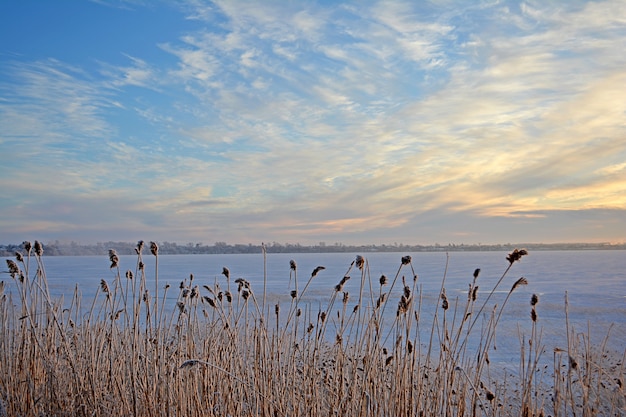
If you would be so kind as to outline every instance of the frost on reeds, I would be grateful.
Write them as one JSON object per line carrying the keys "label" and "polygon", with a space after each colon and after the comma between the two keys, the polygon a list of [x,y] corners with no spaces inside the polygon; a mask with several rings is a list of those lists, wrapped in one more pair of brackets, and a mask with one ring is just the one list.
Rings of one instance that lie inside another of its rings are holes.
{"label": "frost on reeds", "polygon": [[[148,287],[140,240],[136,248],[137,264],[120,277],[121,261],[113,249],[109,254],[114,279],[101,280],[94,300],[83,300],[78,289],[68,300],[50,300],[42,261],[43,245],[24,242],[23,251],[7,261],[8,286],[0,282],[0,413],[10,416],[98,416],[121,415],[150,416],[446,416],[559,416],[624,415],[624,358],[606,350],[606,339],[595,345],[588,334],[579,334],[566,321],[567,339],[561,346],[543,346],[539,296],[530,297],[530,335],[520,331],[519,372],[503,375],[489,359],[496,346],[496,329],[511,297],[521,297],[519,287],[530,284],[524,277],[509,282],[505,298],[497,303],[489,302],[500,285],[508,281],[508,272],[527,252],[521,248],[508,254],[504,272],[491,290],[478,292],[479,268],[470,276],[468,292],[461,297],[446,292],[444,272],[440,293],[424,294],[418,284],[429,277],[417,277],[411,256],[401,256],[397,272],[371,279],[368,260],[359,255],[329,289],[326,301],[307,299],[309,285],[327,270],[319,265],[301,287],[295,260],[285,266],[285,294],[272,294],[272,304],[265,306],[265,281],[262,297],[257,298],[255,283],[241,277],[234,280],[238,291],[231,292],[231,271],[225,267],[211,278],[190,276],[176,285],[165,284],[160,298],[158,282],[153,294]],[[149,248],[158,266],[158,246],[152,241]],[[33,275],[28,268],[33,255],[38,269]]]}
{"label": "frost on reeds", "polygon": [[110,268],[110,269],[117,268],[119,265],[119,258],[116,251],[114,249],[110,249],[109,252],[109,259],[111,263]]}

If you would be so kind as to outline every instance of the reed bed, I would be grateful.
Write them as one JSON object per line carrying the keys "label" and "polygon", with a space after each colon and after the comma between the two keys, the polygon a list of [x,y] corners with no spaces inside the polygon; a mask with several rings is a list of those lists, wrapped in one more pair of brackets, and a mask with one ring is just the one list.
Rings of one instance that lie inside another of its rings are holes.
{"label": "reed bed", "polygon": [[[292,286],[275,303],[264,287],[255,289],[246,279],[231,277],[227,266],[213,282],[197,282],[192,274],[175,287],[158,284],[158,244],[150,243],[148,259],[144,259],[144,243],[137,243],[135,268],[122,273],[115,249],[108,253],[115,279],[101,281],[95,299],[84,300],[78,287],[67,300],[51,298],[46,277],[42,244],[25,242],[15,259],[7,261],[11,292],[0,283],[0,416],[460,416],[626,416],[623,384],[625,352],[608,352],[605,339],[598,344],[566,323],[568,344],[547,350],[542,341],[540,300],[534,294],[529,303],[530,334],[520,333],[519,372],[504,375],[490,363],[489,354],[494,347],[495,332],[509,300],[527,280],[508,278],[515,265],[527,252],[522,249],[511,252],[503,263],[503,274],[493,289],[479,292],[480,269],[469,275],[467,296],[452,299],[447,296],[444,275],[436,307],[424,302],[410,255],[401,258],[395,275],[371,277],[367,259],[358,255],[329,294],[325,306],[306,302],[308,286],[325,269],[321,266],[310,272],[300,272],[294,260],[284,267]],[[156,262],[155,277],[146,278],[144,262]],[[505,298],[496,304],[494,294],[501,287],[508,291]]]}

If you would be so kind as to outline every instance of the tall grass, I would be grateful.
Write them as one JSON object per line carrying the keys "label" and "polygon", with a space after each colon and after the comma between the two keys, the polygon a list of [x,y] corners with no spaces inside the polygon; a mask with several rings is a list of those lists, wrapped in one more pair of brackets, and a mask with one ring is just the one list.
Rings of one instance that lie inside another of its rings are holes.
{"label": "tall grass", "polygon": [[[15,291],[5,291],[4,281],[0,286],[0,416],[398,416],[626,416],[623,386],[624,357],[616,358],[606,350],[606,339],[595,345],[588,334],[575,333],[567,322],[567,345],[554,348],[551,369],[540,366],[542,356],[550,355],[542,344],[539,297],[533,296],[529,304],[530,335],[520,333],[519,373],[512,375],[503,374],[490,365],[489,354],[494,347],[496,330],[509,301],[526,279],[509,279],[510,272],[527,251],[513,250],[496,286],[487,292],[478,292],[479,270],[474,271],[466,297],[451,299],[446,295],[444,274],[437,306],[424,303],[410,255],[401,258],[393,279],[371,277],[368,260],[358,255],[331,291],[326,304],[319,307],[305,301],[308,288],[324,268],[315,268],[303,284],[295,260],[284,268],[294,286],[285,289],[286,301],[267,306],[266,271],[260,292],[242,277],[231,282],[230,271],[224,266],[221,278],[199,284],[192,274],[176,288],[168,286],[147,288],[142,241],[138,243],[136,268],[122,273],[115,250],[109,253],[114,280],[102,280],[93,300],[84,300],[78,287],[68,300],[50,298],[46,279],[42,244],[24,242],[24,251],[6,263]],[[500,305],[490,303],[500,285],[511,286]],[[158,268],[158,247],[152,242],[151,253]],[[356,292],[345,291],[348,281],[356,282]],[[423,315],[434,318],[426,324]]]}

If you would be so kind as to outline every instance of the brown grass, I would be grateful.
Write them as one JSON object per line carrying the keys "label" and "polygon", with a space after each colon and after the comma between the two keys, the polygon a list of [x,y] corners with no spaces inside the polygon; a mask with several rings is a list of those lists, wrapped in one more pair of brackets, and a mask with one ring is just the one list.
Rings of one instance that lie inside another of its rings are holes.
{"label": "brown grass", "polygon": [[[489,358],[498,324],[508,301],[525,279],[514,280],[501,306],[489,304],[493,294],[526,251],[513,251],[498,284],[483,297],[477,285],[480,270],[475,271],[465,300],[446,295],[444,275],[439,304],[430,323],[419,319],[425,306],[410,256],[403,256],[394,278],[370,278],[368,259],[358,256],[339,280],[325,306],[317,308],[303,298],[322,266],[315,269],[302,287],[295,262],[285,265],[295,290],[285,289],[286,300],[267,306],[266,273],[260,298],[248,280],[237,279],[232,290],[229,269],[213,283],[196,283],[192,275],[177,288],[147,288],[141,241],[137,248],[136,270],[122,273],[114,250],[109,255],[116,278],[111,282],[102,281],[95,298],[84,304],[78,287],[68,301],[49,297],[40,242],[6,263],[13,283],[11,292],[0,284],[0,416],[336,416],[626,416],[623,385],[624,360],[607,354],[606,339],[594,345],[588,335],[568,331],[567,345],[553,350],[552,369],[538,367],[545,348],[541,343],[540,301],[534,295],[529,305],[530,335],[520,334],[519,374],[511,376],[492,368]],[[359,280],[356,295],[343,291],[349,279]],[[175,307],[165,302],[170,292],[177,291]],[[158,267],[158,247],[151,243],[151,252]]]}

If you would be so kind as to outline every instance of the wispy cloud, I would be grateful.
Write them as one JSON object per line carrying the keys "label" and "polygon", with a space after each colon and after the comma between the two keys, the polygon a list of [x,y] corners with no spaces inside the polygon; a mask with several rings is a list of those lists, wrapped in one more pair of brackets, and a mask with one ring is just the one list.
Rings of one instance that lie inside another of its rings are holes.
{"label": "wispy cloud", "polygon": [[[168,59],[160,62],[137,53],[123,53],[127,64],[99,62],[96,70],[50,58],[35,61],[15,60],[2,66],[0,124],[8,127],[0,137],[0,146],[16,157],[10,168],[30,168],[18,175],[3,167],[1,184],[9,190],[2,209],[34,208],[0,223],[0,228],[15,232],[44,205],[50,209],[37,226],[72,236],[70,219],[107,224],[106,230],[116,230],[111,223],[128,224],[127,231],[153,232],[170,240],[216,236],[217,240],[363,241],[514,240],[614,239],[624,233],[626,136],[626,102],[621,86],[626,85],[626,57],[621,52],[626,34],[625,1],[553,3],[484,2],[464,6],[439,2],[297,3],[185,2],[179,18],[193,23],[190,27],[152,41]],[[574,213],[587,213],[589,225],[570,232],[563,226]],[[57,172],[58,181],[38,186],[32,177],[53,178]],[[597,226],[604,215],[613,231]],[[37,147],[25,146],[24,138],[36,141]]]}
{"label": "wispy cloud", "polygon": [[101,72],[104,77],[110,81],[112,87],[118,87],[133,86],[153,89],[158,88],[158,84],[162,77],[159,75],[157,70],[153,68],[143,60],[138,58],[126,55],[131,64],[128,66],[114,66],[103,62]]}
{"label": "wispy cloud", "polygon": [[[37,135],[42,132],[46,132],[50,135],[61,134],[69,129],[72,132],[92,136],[102,136],[111,132],[112,128],[104,116],[103,110],[113,106],[108,94],[95,86],[89,75],[79,68],[65,64],[54,59],[29,63],[15,63],[8,68],[9,78],[2,81],[3,95],[5,99],[2,103],[2,125],[7,127],[3,135],[12,136]],[[23,122],[15,123],[15,118]]]}

